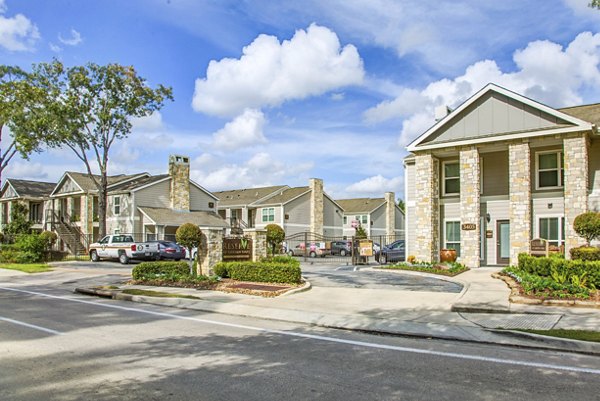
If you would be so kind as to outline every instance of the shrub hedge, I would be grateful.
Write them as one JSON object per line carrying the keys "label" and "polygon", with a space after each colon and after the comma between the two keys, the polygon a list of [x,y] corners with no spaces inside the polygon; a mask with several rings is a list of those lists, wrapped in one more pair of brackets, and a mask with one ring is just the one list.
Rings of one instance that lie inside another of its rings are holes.
{"label": "shrub hedge", "polygon": [[219,263],[213,267],[213,271],[218,275],[222,277],[229,277],[235,280],[261,282],[288,283],[300,283],[301,279],[301,271],[299,263],[295,264],[287,261],[283,263],[274,261],[268,262],[223,262]]}
{"label": "shrub hedge", "polygon": [[557,258],[536,257],[523,253],[518,256],[518,266],[520,270],[543,277],[550,277],[553,275],[564,275],[568,277],[575,275],[579,276],[586,275],[588,282],[597,288],[600,288],[600,261],[568,260]]}
{"label": "shrub hedge", "polygon": [[583,247],[572,248],[570,251],[571,258],[575,260],[592,261],[600,261],[600,248],[596,247],[589,246],[581,246]]}
{"label": "shrub hedge", "polygon": [[153,280],[161,278],[169,278],[186,277],[190,276],[188,263],[183,261],[176,262],[172,261],[153,261],[151,262],[142,262],[135,266],[132,271],[132,278],[136,280]]}

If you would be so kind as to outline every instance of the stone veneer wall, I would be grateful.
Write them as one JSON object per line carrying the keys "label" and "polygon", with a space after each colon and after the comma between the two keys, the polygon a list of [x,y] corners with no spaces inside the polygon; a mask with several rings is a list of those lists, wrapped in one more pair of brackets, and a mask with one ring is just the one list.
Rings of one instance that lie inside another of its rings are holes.
{"label": "stone veneer wall", "polygon": [[586,133],[577,136],[563,139],[564,154],[564,206],[565,228],[565,257],[570,258],[570,249],[585,244],[585,240],[576,234],[573,228],[574,219],[578,215],[588,211],[588,198],[589,150],[589,141]]}
{"label": "stone veneer wall", "polygon": [[183,156],[171,155],[169,158],[169,174],[171,178],[170,189],[170,204],[172,209],[190,211],[190,201],[189,174],[190,172],[189,157]]}
{"label": "stone veneer wall", "polygon": [[480,242],[481,238],[480,233],[480,162],[478,149],[475,147],[471,147],[460,150],[460,196],[461,218],[461,224],[476,224],[476,230],[461,230],[461,262],[469,267],[480,267]]}
{"label": "stone veneer wall", "polygon": [[268,248],[267,239],[267,234],[266,230],[254,229],[244,229],[244,234],[252,240],[252,261],[259,261],[267,256],[267,246]]}
{"label": "stone veneer wall", "polygon": [[309,186],[311,191],[310,198],[310,232],[320,235],[323,235],[324,216],[324,201],[323,180],[321,179],[312,178],[309,182]]}
{"label": "stone veneer wall", "polygon": [[415,155],[415,193],[419,195],[415,201],[415,245],[414,256],[419,260],[433,262],[439,260],[439,161],[430,154],[427,153]]}
{"label": "stone veneer wall", "polygon": [[531,167],[530,148],[528,143],[513,143],[509,145],[509,196],[510,236],[511,240],[510,249],[510,264],[518,264],[518,254],[522,252],[528,253],[530,249],[531,229]]}
{"label": "stone veneer wall", "polygon": [[223,229],[219,228],[201,228],[202,233],[202,237],[200,245],[198,249],[198,264],[197,268],[198,272],[207,276],[213,275],[213,267],[215,265],[223,260],[223,254],[222,250],[223,244]]}
{"label": "stone veneer wall", "polygon": [[385,220],[386,236],[394,236],[396,228],[395,224],[396,222],[395,214],[396,210],[395,205],[396,200],[395,199],[395,192],[385,192],[386,209]]}

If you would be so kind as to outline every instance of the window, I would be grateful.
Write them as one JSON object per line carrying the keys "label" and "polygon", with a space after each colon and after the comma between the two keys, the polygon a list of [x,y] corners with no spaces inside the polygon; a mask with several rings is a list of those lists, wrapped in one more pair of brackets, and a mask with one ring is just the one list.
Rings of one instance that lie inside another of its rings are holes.
{"label": "window", "polygon": [[262,210],[262,222],[273,222],[275,219],[275,213],[274,208],[265,208],[263,209]]}
{"label": "window", "polygon": [[114,199],[114,215],[119,215],[120,213],[120,198],[119,196],[115,196]]}
{"label": "window", "polygon": [[458,162],[444,162],[442,170],[443,176],[443,195],[454,195],[460,193],[460,168]]}
{"label": "window", "polygon": [[545,188],[559,188],[563,187],[564,163],[562,152],[544,152],[536,154],[536,169],[537,187],[538,189]]}
{"label": "window", "polygon": [[538,230],[538,234],[539,238],[547,239],[549,245],[554,246],[559,246],[564,244],[564,217],[547,217],[543,218],[539,218]]}
{"label": "window", "polygon": [[458,257],[460,254],[460,221],[445,221],[445,243],[444,248],[449,249],[455,249]]}
{"label": "window", "polygon": [[29,215],[29,221],[36,223],[41,223],[41,204],[36,203],[32,203],[30,204]]}
{"label": "window", "polygon": [[366,215],[357,215],[356,217],[355,215],[355,220],[359,222],[362,225],[366,225],[368,221],[368,216]]}
{"label": "window", "polygon": [[347,223],[347,216],[343,216],[343,224],[346,225]]}

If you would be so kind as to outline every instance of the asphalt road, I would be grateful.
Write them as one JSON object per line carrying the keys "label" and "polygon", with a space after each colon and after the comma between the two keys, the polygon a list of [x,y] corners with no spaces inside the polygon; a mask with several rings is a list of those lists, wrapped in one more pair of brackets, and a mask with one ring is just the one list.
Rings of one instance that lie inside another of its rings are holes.
{"label": "asphalt road", "polygon": [[[39,275],[0,279],[0,400],[295,400],[318,399],[370,400],[375,399],[442,400],[596,400],[600,391],[600,357],[433,340],[378,336],[352,332],[316,328],[293,324],[174,309],[81,296],[72,293],[73,282],[109,280],[100,273],[65,271]],[[120,280],[119,275],[111,271],[110,280]]]}
{"label": "asphalt road", "polygon": [[314,264],[306,263],[302,263],[302,269],[303,275],[310,281],[313,286],[322,287],[336,287],[359,288],[382,289],[400,289],[406,291],[421,291],[438,292],[459,293],[462,289],[462,285],[437,278],[403,274],[400,272],[378,271],[359,269],[355,271],[355,266],[349,266],[342,264],[331,264],[314,262]]}

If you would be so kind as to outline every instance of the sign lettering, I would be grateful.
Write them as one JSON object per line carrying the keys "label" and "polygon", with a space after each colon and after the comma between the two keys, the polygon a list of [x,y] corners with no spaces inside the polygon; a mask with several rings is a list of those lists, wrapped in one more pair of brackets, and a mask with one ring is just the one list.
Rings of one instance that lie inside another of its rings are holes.
{"label": "sign lettering", "polygon": [[252,259],[252,240],[247,238],[223,238],[223,245],[222,249],[223,253],[223,261],[246,261]]}
{"label": "sign lettering", "polygon": [[470,223],[464,223],[466,224],[462,224],[461,229],[462,227],[462,230],[468,231],[472,230],[476,230],[477,227],[476,224]]}

